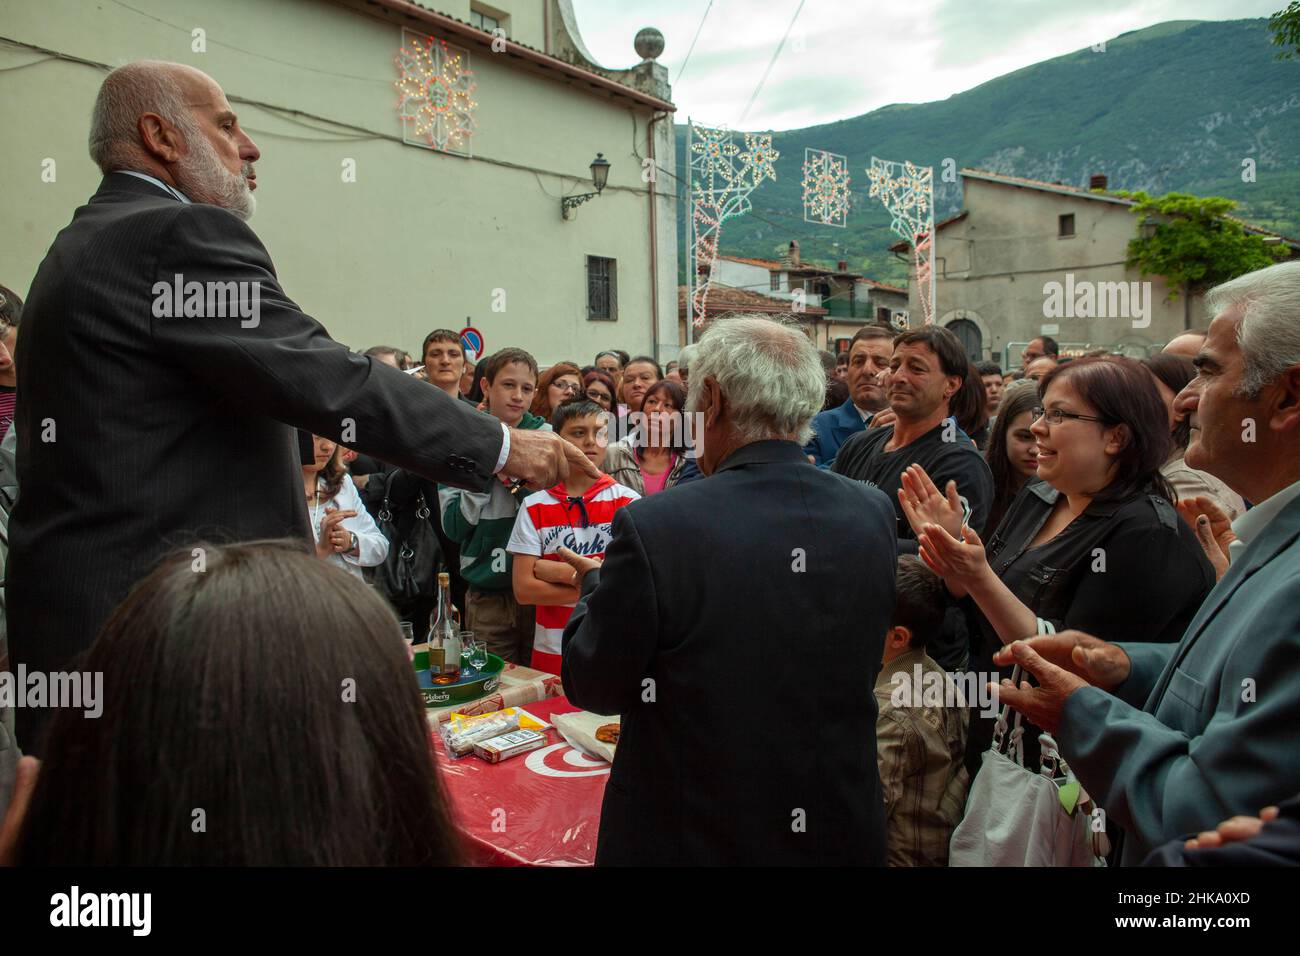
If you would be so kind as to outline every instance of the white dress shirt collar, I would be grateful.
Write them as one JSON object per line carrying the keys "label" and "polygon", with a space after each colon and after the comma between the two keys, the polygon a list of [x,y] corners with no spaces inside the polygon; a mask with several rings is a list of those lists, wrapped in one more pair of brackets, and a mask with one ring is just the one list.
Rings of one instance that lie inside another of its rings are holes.
{"label": "white dress shirt collar", "polygon": [[148,174],[130,170],[117,170],[119,172],[136,177],[157,186],[180,201],[187,204],[192,204],[191,200],[175,188]]}
{"label": "white dress shirt collar", "polygon": [[1257,504],[1234,520],[1231,526],[1238,539],[1229,546],[1230,560],[1235,561],[1264,529],[1292,500],[1300,496],[1300,480]]}

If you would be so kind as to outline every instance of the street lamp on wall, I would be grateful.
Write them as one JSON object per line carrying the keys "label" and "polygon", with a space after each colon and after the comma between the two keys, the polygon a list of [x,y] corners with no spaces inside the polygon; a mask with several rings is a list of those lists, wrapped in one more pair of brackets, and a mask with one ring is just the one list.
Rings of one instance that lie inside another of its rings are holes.
{"label": "street lamp on wall", "polygon": [[1139,235],[1141,239],[1146,240],[1152,239],[1155,235],[1159,224],[1157,220],[1150,216],[1146,216],[1139,225]]}
{"label": "street lamp on wall", "polygon": [[598,152],[595,158],[590,165],[592,181],[596,191],[562,198],[562,218],[568,221],[570,210],[601,194],[607,183],[611,164]]}

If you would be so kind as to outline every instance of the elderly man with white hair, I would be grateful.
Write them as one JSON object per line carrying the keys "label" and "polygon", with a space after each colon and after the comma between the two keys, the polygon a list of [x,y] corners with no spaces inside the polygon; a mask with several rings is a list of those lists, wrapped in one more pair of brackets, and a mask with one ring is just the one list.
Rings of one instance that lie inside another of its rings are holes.
{"label": "elderly man with white hair", "polygon": [[1199,374],[1179,393],[1174,410],[1191,418],[1191,437],[1185,460],[1189,466],[1212,473],[1256,506],[1213,534],[1231,564],[1176,644],[1148,643],[1147,635],[1133,634],[1133,643],[1110,643],[1076,631],[1009,644],[994,659],[1000,664],[1018,663],[1039,680],[1037,688],[1002,686],[1001,696],[1034,723],[1055,734],[1062,754],[1091,796],[1124,831],[1120,861],[1137,864],[1163,842],[1195,836],[1236,815],[1251,815],[1300,791],[1300,578],[1300,260],[1252,272],[1210,290],[1205,301],[1214,319],[1194,361]]}
{"label": "elderly man with white hair", "polygon": [[873,687],[893,606],[896,553],[894,507],[881,491],[809,465],[802,449],[824,397],[825,378],[817,352],[803,331],[756,315],[717,320],[702,337],[691,363],[689,402],[701,468],[707,479],[632,503],[616,513],[604,564],[564,551],[583,593],[563,636],[562,682],[571,701],[596,713],[622,715],[621,734],[603,806],[596,860],[598,864],[705,865],[884,864],[886,839],[876,755]]}
{"label": "elderly man with white hair", "polygon": [[[21,329],[18,373],[24,389],[18,408],[20,501],[13,512],[7,598],[12,663],[33,672],[60,672],[91,642],[112,609],[167,551],[192,548],[200,571],[203,539],[245,540],[289,535],[312,541],[293,425],[434,480],[482,490],[497,481],[498,471],[549,487],[571,466],[596,473],[583,453],[548,432],[517,432],[371,357],[353,354],[298,308],[279,285],[270,256],[249,226],[259,153],[217,82],[193,67],[147,60],[117,68],[104,79],[91,115],[90,154],[105,176],[98,190],[56,237],[32,284]],[[39,747],[38,733],[49,708],[23,708],[18,715],[18,740],[27,750]],[[331,544],[344,554],[351,544],[341,532]]]}

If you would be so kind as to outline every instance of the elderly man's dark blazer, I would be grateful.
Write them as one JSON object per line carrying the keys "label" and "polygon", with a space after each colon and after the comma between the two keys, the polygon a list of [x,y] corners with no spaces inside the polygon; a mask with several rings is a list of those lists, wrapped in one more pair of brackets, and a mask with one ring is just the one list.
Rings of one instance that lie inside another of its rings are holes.
{"label": "elderly man's dark blazer", "polygon": [[603,804],[596,860],[598,864],[724,865],[847,864],[884,865],[886,839],[876,753],[874,687],[895,595],[896,518],[885,493],[810,465],[798,443],[762,440],[737,450],[707,479],[642,499],[616,512],[603,568],[589,573],[563,638],[562,680],[571,702],[599,714],[622,714],[622,731]]}
{"label": "elderly man's dark blazer", "polygon": [[[480,489],[487,487],[503,444],[500,424],[429,386],[338,344],[282,291],[268,253],[249,226],[222,207],[183,203],[154,184],[114,172],[54,240],[31,286],[17,347],[20,498],[12,517],[7,612],[12,663],[43,672],[65,668],[89,645],[111,610],[165,553],[204,539],[224,542],[310,534],[294,426],[308,429],[435,480]],[[178,315],[168,292],[177,283],[203,283],[203,315]],[[224,297],[231,288],[251,307],[253,285],[216,286],[210,301],[207,283],[257,283],[258,312],[250,317],[212,314],[235,311]],[[19,708],[18,740],[27,751],[37,747],[36,730],[46,712]]]}

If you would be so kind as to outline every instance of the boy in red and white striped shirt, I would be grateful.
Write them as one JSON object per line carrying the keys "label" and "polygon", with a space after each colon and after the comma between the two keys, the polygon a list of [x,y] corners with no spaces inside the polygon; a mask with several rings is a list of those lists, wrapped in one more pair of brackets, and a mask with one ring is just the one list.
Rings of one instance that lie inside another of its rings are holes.
{"label": "boy in red and white striped shirt", "polygon": [[[558,675],[561,669],[562,633],[581,592],[572,584],[573,570],[557,553],[561,546],[588,557],[603,558],[610,539],[614,513],[641,495],[604,474],[599,480],[571,473],[568,481],[530,495],[522,502],[507,549],[513,556],[513,588],[517,603],[536,605],[536,624],[531,667]],[[581,448],[598,468],[604,458],[608,414],[595,402],[580,400],[561,405],[553,414],[552,427],[562,437]]]}

